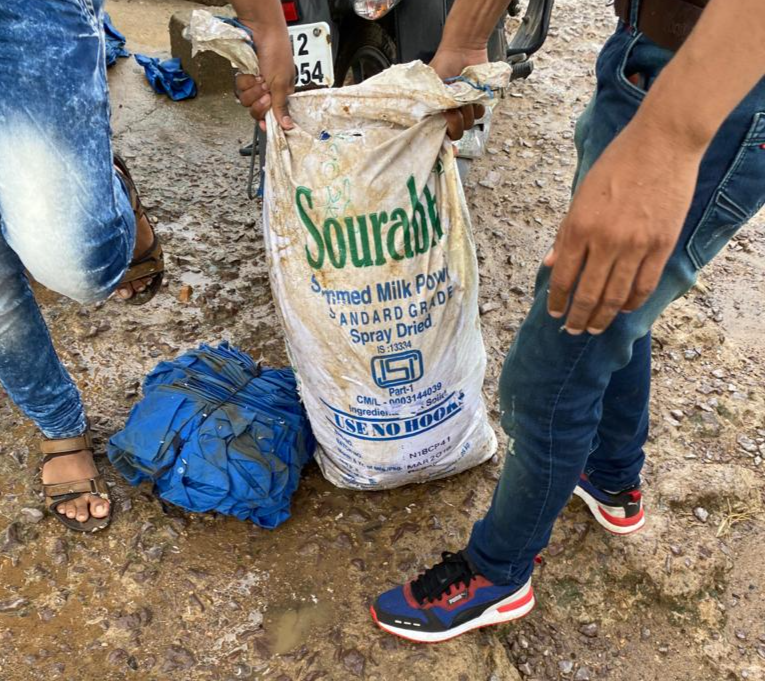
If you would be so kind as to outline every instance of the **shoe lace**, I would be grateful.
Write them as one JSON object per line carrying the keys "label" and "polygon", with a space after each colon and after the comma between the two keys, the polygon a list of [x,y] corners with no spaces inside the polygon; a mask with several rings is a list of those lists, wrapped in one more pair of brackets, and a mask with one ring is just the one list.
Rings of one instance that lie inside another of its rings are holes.
{"label": "shoe lace", "polygon": [[455,553],[443,552],[441,562],[428,569],[410,584],[413,596],[420,604],[424,604],[426,600],[431,603],[439,598],[445,593],[452,591],[453,587],[461,585],[467,586],[474,577],[475,573],[470,564],[462,552]]}

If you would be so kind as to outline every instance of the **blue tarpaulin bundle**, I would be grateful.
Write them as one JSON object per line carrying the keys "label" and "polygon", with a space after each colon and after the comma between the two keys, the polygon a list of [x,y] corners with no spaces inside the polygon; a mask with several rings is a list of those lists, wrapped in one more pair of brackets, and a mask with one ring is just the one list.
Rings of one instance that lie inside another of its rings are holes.
{"label": "blue tarpaulin bundle", "polygon": [[111,19],[108,13],[103,13],[103,25],[105,38],[106,56],[106,65],[109,67],[115,64],[118,58],[125,58],[130,56],[130,52],[125,49],[126,39],[124,35],[116,29],[116,27],[112,24]]}
{"label": "blue tarpaulin bundle", "polygon": [[290,500],[297,487],[303,466],[313,455],[315,442],[307,417],[299,400],[294,373],[291,369],[260,368],[248,355],[224,343],[216,348],[204,345],[169,362],[161,362],[145,379],[143,399],[133,408],[125,428],[110,439],[108,449],[109,460],[132,485],[149,479],[162,499],[194,512],[216,511],[251,521],[265,528],[274,528],[290,517]]}
{"label": "blue tarpaulin bundle", "polygon": [[196,97],[197,92],[195,81],[182,69],[180,59],[176,58],[160,61],[160,59],[138,54],[133,55],[138,63],[144,68],[147,79],[154,91],[159,94],[166,94],[175,101]]}

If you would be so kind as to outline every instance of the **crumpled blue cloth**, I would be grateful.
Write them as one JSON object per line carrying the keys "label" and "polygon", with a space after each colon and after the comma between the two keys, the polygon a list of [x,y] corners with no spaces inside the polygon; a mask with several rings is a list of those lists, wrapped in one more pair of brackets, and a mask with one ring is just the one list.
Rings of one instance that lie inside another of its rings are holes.
{"label": "crumpled blue cloth", "polygon": [[195,512],[218,511],[272,530],[290,517],[290,500],[298,485],[302,468],[313,455],[316,443],[297,391],[295,375],[291,369],[261,368],[247,355],[225,343],[215,348],[204,345],[171,361],[161,363],[145,378],[143,398],[132,410],[125,428],[110,439],[107,450],[111,463],[133,486],[150,479],[161,499]]}
{"label": "crumpled blue cloth", "polygon": [[180,59],[176,58],[161,61],[157,58],[149,57],[144,55],[136,54],[134,56],[139,65],[143,66],[148,81],[157,94],[166,94],[175,101],[196,97],[197,92],[196,84],[188,74],[182,70]]}
{"label": "crumpled blue cloth", "polygon": [[125,36],[120,32],[114,26],[108,13],[103,13],[103,25],[105,37],[106,57],[106,65],[109,67],[115,64],[118,58],[125,58],[130,56],[130,52],[125,48],[126,40]]}

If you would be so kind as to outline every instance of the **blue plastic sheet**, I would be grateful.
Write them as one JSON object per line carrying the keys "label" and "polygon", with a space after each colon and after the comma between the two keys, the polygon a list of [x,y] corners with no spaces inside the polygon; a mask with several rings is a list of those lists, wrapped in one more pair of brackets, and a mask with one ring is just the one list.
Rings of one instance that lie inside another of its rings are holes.
{"label": "blue plastic sheet", "polygon": [[180,59],[176,58],[163,61],[159,59],[135,53],[135,59],[144,69],[148,81],[157,94],[166,94],[175,101],[196,97],[197,92],[196,85],[192,78],[182,70]]}
{"label": "blue plastic sheet", "polygon": [[130,56],[130,52],[125,48],[126,40],[125,36],[120,32],[114,26],[108,13],[103,13],[103,25],[105,37],[106,53],[106,65],[109,67],[115,64],[118,58],[125,58]]}
{"label": "blue plastic sheet", "polygon": [[315,441],[297,392],[295,377],[291,369],[261,368],[247,355],[225,343],[216,348],[204,345],[169,362],[161,362],[145,379],[143,399],[133,408],[125,428],[110,439],[107,451],[112,464],[133,486],[149,479],[162,499],[194,512],[218,511],[272,529],[290,517],[290,500],[298,485],[302,468],[313,455]]}

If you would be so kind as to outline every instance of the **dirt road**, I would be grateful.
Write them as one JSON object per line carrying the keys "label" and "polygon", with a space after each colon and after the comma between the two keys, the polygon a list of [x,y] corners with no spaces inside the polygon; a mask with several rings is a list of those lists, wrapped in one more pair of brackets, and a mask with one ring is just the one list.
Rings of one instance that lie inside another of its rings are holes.
{"label": "dirt road", "polygon": [[[501,466],[501,457],[462,476],[427,485],[371,494],[336,490],[311,465],[295,498],[293,518],[273,533],[224,517],[193,515],[162,506],[148,488],[131,488],[106,466],[116,503],[116,520],[108,532],[93,536],[65,535],[60,525],[38,516],[42,505],[33,480],[39,461],[35,432],[3,396],[0,409],[0,678],[9,681],[36,679],[222,679],[428,681],[606,680],[647,681],[765,679],[765,586],[762,575],[765,416],[763,314],[765,295],[765,223],[761,215],[705,272],[698,286],[666,313],[655,328],[652,430],[645,478],[649,524],[643,533],[625,540],[600,532],[580,502],[572,502],[561,518],[535,578],[539,607],[522,623],[478,632],[436,647],[417,647],[380,634],[371,624],[367,609],[372,596],[437,559],[439,550],[460,548],[486,507]],[[126,155],[166,245],[169,263],[168,284],[153,305],[139,310],[113,301],[87,309],[42,290],[38,293],[61,354],[85,394],[99,445],[121,426],[140,393],[139,381],[155,364],[201,342],[228,340],[274,366],[287,362],[269,291],[258,206],[244,198],[246,163],[236,152],[253,130],[231,96],[174,103],[150,93],[135,62],[123,61],[110,72],[116,146]],[[573,124],[592,90],[594,57],[613,24],[610,9],[593,0],[558,0],[552,35],[530,81],[518,83],[499,107],[488,155],[473,168],[467,188],[481,264],[481,303],[498,302],[482,319],[489,364],[485,391],[497,432],[496,383],[502,359],[529,304],[535,270],[566,207],[574,165]],[[110,0],[109,10],[135,51],[158,52],[168,49],[164,21],[180,2]],[[177,300],[183,284],[194,287],[189,303]]]}

